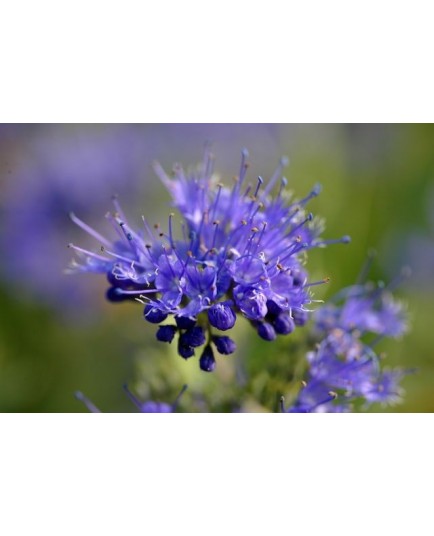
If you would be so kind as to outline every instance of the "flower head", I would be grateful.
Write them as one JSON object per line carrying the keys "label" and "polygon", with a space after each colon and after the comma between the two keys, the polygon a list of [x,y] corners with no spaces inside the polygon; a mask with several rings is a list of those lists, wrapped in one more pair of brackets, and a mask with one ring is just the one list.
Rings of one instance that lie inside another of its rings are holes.
{"label": "flower head", "polygon": [[[74,217],[74,221],[103,244],[103,251],[95,254],[72,245],[82,260],[81,264],[73,263],[72,270],[105,272],[112,287],[108,295],[114,301],[135,297],[145,305],[145,319],[157,324],[174,315],[177,326],[156,332],[158,340],[173,341],[174,328],[179,333],[178,352],[186,359],[194,355],[196,348],[205,344],[200,363],[202,370],[214,370],[210,351],[214,329],[225,331],[232,329],[239,314],[251,322],[261,337],[271,340],[278,335],[286,335],[307,321],[307,307],[312,301],[311,287],[317,283],[310,283],[304,264],[305,253],[310,249],[336,242],[348,243],[348,236],[338,240],[324,241],[319,238],[322,227],[305,208],[306,204],[321,191],[317,185],[304,199],[295,202],[285,191],[286,181],[282,176],[285,158],[267,183],[260,176],[254,184],[246,184],[247,152],[243,150],[240,170],[231,187],[222,185],[213,174],[213,157],[207,149],[202,165],[187,175],[180,166],[175,166],[173,179],[156,163],[155,170],[172,197],[173,206],[179,210],[182,219],[180,232],[175,233],[173,213],[169,217],[167,231],[162,231],[159,225],[152,227],[143,219],[144,226],[141,232],[132,231],[115,199],[115,213],[107,215],[121,239],[112,244],[104,237]],[[215,346],[225,354],[235,345],[221,343]],[[193,328],[200,337],[192,338]]]}
{"label": "flower head", "polygon": [[[382,284],[375,285],[371,282],[356,284],[341,291],[328,303],[316,311],[314,318],[317,330],[324,333],[336,328],[349,332],[356,330],[362,335],[369,333],[384,337],[397,337],[405,333],[408,328],[407,316],[404,306],[392,297],[391,288],[396,285],[396,281],[387,287]],[[407,275],[405,269],[403,275]]]}
{"label": "flower head", "polygon": [[372,349],[351,336],[337,329],[321,343],[316,351],[308,354],[309,370],[309,378],[304,384],[294,404],[289,408],[288,412],[343,411],[349,411],[353,402],[359,399],[364,401],[366,407],[377,401],[385,405],[399,403],[403,392],[398,383],[406,373],[401,369],[381,371],[379,359]]}
{"label": "flower head", "polygon": [[[382,404],[394,404],[400,401],[402,396],[402,389],[398,384],[407,372],[400,369],[382,371],[379,358],[373,350],[374,344],[381,338],[386,336],[395,337],[402,334],[407,328],[406,314],[401,304],[394,300],[390,291],[394,284],[389,285],[388,289],[382,285],[375,286],[371,282],[352,286],[340,292],[332,302],[319,309],[314,316],[316,329],[326,335],[315,351],[308,354],[307,359],[309,366],[308,378],[294,403],[287,411],[292,412],[335,411],[348,411],[355,400],[364,400],[365,407],[377,401]],[[363,340],[363,336],[368,333],[372,333],[378,336],[369,346]]]}

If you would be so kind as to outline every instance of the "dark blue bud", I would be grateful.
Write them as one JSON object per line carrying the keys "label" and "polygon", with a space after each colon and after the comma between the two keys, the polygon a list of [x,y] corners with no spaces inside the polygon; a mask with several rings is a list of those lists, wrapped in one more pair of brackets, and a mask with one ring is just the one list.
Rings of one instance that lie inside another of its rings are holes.
{"label": "dark blue bud", "polygon": [[117,302],[121,302],[129,300],[131,300],[131,296],[122,293],[121,289],[120,289],[116,287],[110,287],[106,292],[106,299],[111,302],[115,303]]}
{"label": "dark blue bud", "polygon": [[179,329],[188,329],[192,328],[196,325],[196,321],[197,320],[192,317],[175,315],[175,319],[176,323]]}
{"label": "dark blue bud", "polygon": [[258,324],[257,331],[258,335],[263,339],[267,341],[272,341],[276,339],[276,333],[272,325],[266,322],[265,322]]}
{"label": "dark blue bud", "polygon": [[214,336],[212,340],[215,345],[217,350],[220,354],[227,355],[232,354],[236,349],[236,345],[234,341],[230,338],[226,336]]}
{"label": "dark blue bud", "polygon": [[307,322],[309,318],[308,316],[308,312],[300,309],[293,309],[292,311],[292,315],[294,322],[296,326],[304,326]]}
{"label": "dark blue bud", "polygon": [[210,324],[214,327],[222,331],[230,330],[234,325],[236,321],[236,316],[234,312],[231,307],[232,303],[231,301],[228,301],[215,304],[210,307],[208,311],[208,316]]}
{"label": "dark blue bud", "polygon": [[267,308],[268,314],[272,316],[276,316],[280,314],[282,311],[282,310],[275,302],[271,300],[267,300],[266,304]]}
{"label": "dark blue bud", "polygon": [[178,340],[178,354],[185,359],[187,359],[193,356],[195,352],[193,347],[186,345],[182,344],[181,337]]}
{"label": "dark blue bud", "polygon": [[198,347],[203,345],[206,341],[205,334],[202,328],[198,326],[196,326],[184,332],[180,337],[180,344],[183,346]]}
{"label": "dark blue bud", "polygon": [[212,349],[210,345],[207,345],[204,350],[200,358],[199,363],[201,370],[208,372],[212,372],[215,369],[216,363]]}
{"label": "dark blue bud", "polygon": [[158,341],[171,343],[174,337],[177,330],[178,329],[174,326],[170,325],[165,325],[159,327],[156,333],[156,337]]}
{"label": "dark blue bud", "polygon": [[166,319],[168,315],[160,310],[154,307],[150,304],[147,304],[144,309],[144,313],[145,319],[149,322],[154,324],[158,324],[162,322]]}
{"label": "dark blue bud", "polygon": [[287,335],[293,332],[295,328],[295,324],[293,319],[289,315],[289,313],[282,313],[273,320],[273,326],[277,334],[283,335]]}

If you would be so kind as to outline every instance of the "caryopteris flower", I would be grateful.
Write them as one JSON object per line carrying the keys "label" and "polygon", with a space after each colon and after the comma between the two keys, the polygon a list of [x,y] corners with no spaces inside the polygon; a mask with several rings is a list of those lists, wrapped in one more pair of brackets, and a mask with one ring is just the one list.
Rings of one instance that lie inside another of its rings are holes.
{"label": "caryopteris flower", "polygon": [[[139,410],[142,413],[173,413],[177,408],[181,397],[188,387],[185,384],[172,405],[166,403],[153,401],[148,401],[142,402],[132,393],[125,384],[124,389],[127,395],[133,403]],[[74,396],[85,405],[88,410],[93,413],[100,413],[101,411],[98,407],[81,392],[77,391]]]}
{"label": "caryopteris flower", "polygon": [[254,184],[246,184],[247,152],[243,151],[239,174],[230,187],[219,182],[213,174],[213,158],[207,149],[203,163],[195,171],[187,175],[180,166],[175,166],[173,177],[169,177],[159,165],[155,165],[156,172],[172,196],[173,205],[181,214],[180,232],[174,233],[174,214],[169,215],[167,230],[163,232],[159,225],[151,226],[144,217],[142,231],[133,231],[115,199],[115,212],[107,216],[118,235],[118,240],[112,243],[73,215],[74,222],[94,236],[103,247],[97,254],[71,245],[83,261],[72,265],[73,271],[89,271],[105,273],[111,286],[106,296],[113,301],[136,298],[145,305],[144,318],[152,323],[160,324],[172,315],[177,324],[158,327],[157,340],[170,343],[178,332],[178,353],[186,359],[193,357],[196,348],[205,346],[200,359],[201,370],[212,371],[216,364],[211,344],[219,353],[226,354],[235,351],[235,343],[228,337],[219,340],[213,330],[228,331],[234,327],[238,315],[247,319],[263,339],[271,341],[278,335],[287,335],[306,322],[308,306],[312,301],[311,286],[327,281],[310,282],[305,267],[306,252],[312,248],[338,242],[346,243],[350,240],[346,236],[338,240],[324,241],[319,237],[323,227],[305,208],[308,202],[320,193],[318,185],[303,199],[296,201],[285,190],[287,181],[281,175],[287,160],[283,159],[267,184],[260,176]]}
{"label": "caryopteris flower", "polygon": [[408,270],[404,269],[400,277],[387,287],[380,283],[376,285],[371,282],[357,284],[342,290],[328,303],[317,310],[314,316],[315,326],[319,332],[326,333],[336,328],[341,329],[346,332],[358,331],[362,335],[369,333],[382,337],[399,337],[407,331],[408,325],[406,312],[404,306],[393,298],[390,290],[399,282],[402,277],[406,277]]}
{"label": "caryopteris flower", "polygon": [[308,354],[307,358],[309,365],[309,377],[303,385],[295,402],[287,411],[292,412],[303,412],[326,411],[333,412],[350,411],[352,403],[358,400],[364,401],[364,407],[368,407],[371,403],[379,402],[385,405],[398,403],[401,399],[403,390],[398,384],[406,372],[400,370],[381,370],[379,358],[371,348],[343,331],[335,330],[321,343],[316,351]]}
{"label": "caryopteris flower", "polygon": [[[397,337],[407,330],[407,319],[403,306],[393,299],[390,290],[397,282],[393,282],[388,288],[370,283],[358,284],[343,290],[328,304],[319,309],[314,316],[316,329],[325,334],[324,340],[320,343],[315,351],[308,354],[307,359],[309,366],[308,378],[293,405],[286,411],[282,405],[283,411],[294,412],[335,411],[348,411],[353,403],[360,399],[366,408],[375,401],[385,405],[398,403],[401,399],[403,391],[399,384],[407,372],[400,369],[382,371],[379,358],[372,348],[383,337]],[[377,336],[370,344],[366,344],[364,335],[373,334]]]}

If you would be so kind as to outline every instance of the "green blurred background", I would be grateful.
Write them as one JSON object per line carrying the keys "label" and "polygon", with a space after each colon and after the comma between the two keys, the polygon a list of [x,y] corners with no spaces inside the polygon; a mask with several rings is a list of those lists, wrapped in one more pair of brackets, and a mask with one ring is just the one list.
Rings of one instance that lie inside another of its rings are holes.
{"label": "green blurred background", "polygon": [[140,214],[164,224],[168,214],[168,195],[150,168],[156,158],[169,170],[175,161],[187,167],[201,159],[204,141],[211,141],[216,158],[216,170],[226,182],[238,172],[241,148],[250,149],[250,177],[271,175],[281,155],[289,155],[291,163],[286,172],[290,188],[301,197],[318,181],[323,187],[322,194],[311,202],[309,210],[325,219],[327,239],[349,234],[353,243],[310,252],[308,266],[312,279],[331,276],[331,283],[318,289],[315,297],[326,299],[341,288],[354,282],[370,248],[378,252],[371,274],[374,279],[391,280],[404,265],[412,267],[413,275],[395,294],[409,305],[411,330],[402,340],[381,342],[387,365],[418,369],[402,382],[406,392],[403,404],[391,408],[373,407],[371,411],[434,412],[434,336],[432,306],[434,295],[434,126],[426,124],[216,125],[0,125],[0,411],[53,412],[84,411],[73,395],[76,390],[84,391],[103,411],[131,411],[131,406],[121,387],[127,381],[141,397],[172,401],[185,381],[190,385],[183,402],[184,410],[199,411],[209,409],[259,411],[266,409],[248,397],[241,398],[242,362],[249,361],[248,371],[255,373],[255,390],[266,384],[277,391],[286,387],[273,375],[295,350],[299,341],[281,341],[273,346],[260,340],[241,322],[237,323],[238,354],[219,359],[217,373],[210,375],[198,371],[197,360],[182,361],[171,346],[154,343],[154,328],[144,322],[139,304],[110,304],[104,301],[105,281],[96,275],[65,276],[62,272],[72,256],[66,246],[70,241],[95,249],[95,243],[72,224],[67,215],[71,210],[103,232],[108,228],[103,215],[111,208],[111,195],[117,193],[131,224],[140,225]]}

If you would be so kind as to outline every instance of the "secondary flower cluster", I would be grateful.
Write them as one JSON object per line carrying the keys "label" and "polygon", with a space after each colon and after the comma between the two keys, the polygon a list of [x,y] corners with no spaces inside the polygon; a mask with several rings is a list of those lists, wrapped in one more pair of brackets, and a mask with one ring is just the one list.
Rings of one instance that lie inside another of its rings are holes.
{"label": "secondary flower cluster", "polygon": [[[326,336],[316,350],[307,355],[309,366],[309,377],[299,394],[297,399],[287,412],[340,411],[347,411],[356,400],[364,401],[365,407],[374,402],[386,404],[399,402],[403,391],[398,384],[406,372],[402,370],[380,370],[380,359],[371,347],[381,338],[387,337],[397,337],[403,334],[407,328],[406,314],[401,304],[394,300],[389,290],[380,285],[376,286],[370,283],[351,286],[339,293],[334,300],[317,311],[314,318],[316,330]],[[367,344],[364,338],[375,335],[374,340]]]}
{"label": "secondary flower cluster", "polygon": [[[260,176],[254,184],[246,184],[247,152],[243,150],[240,170],[231,187],[225,186],[213,175],[213,157],[207,150],[203,162],[193,173],[187,174],[177,165],[171,179],[157,163],[154,169],[172,196],[173,205],[181,214],[181,229],[177,235],[174,229],[174,214],[169,215],[167,231],[163,231],[158,225],[152,226],[143,218],[143,229],[137,232],[129,226],[118,202],[114,199],[115,212],[107,215],[119,238],[113,243],[73,215],[74,222],[95,237],[102,246],[99,254],[72,245],[82,262],[73,262],[71,270],[106,273],[110,286],[106,296],[111,302],[135,298],[145,305],[144,316],[147,321],[158,325],[157,340],[170,343],[178,333],[178,352],[185,360],[193,356],[196,348],[204,346],[199,362],[202,370],[211,372],[216,366],[213,347],[221,354],[230,354],[236,349],[232,338],[214,332],[229,330],[234,327],[238,314],[247,319],[263,339],[271,341],[278,335],[287,335],[307,321],[307,305],[312,302],[311,286],[325,281],[311,283],[304,265],[305,253],[311,248],[338,242],[347,243],[349,238],[327,241],[320,240],[321,226],[305,208],[309,201],[320,193],[318,185],[303,199],[296,201],[285,191],[286,181],[281,174],[287,161],[283,158],[267,184]],[[175,324],[162,324],[169,316],[174,318]]]}

